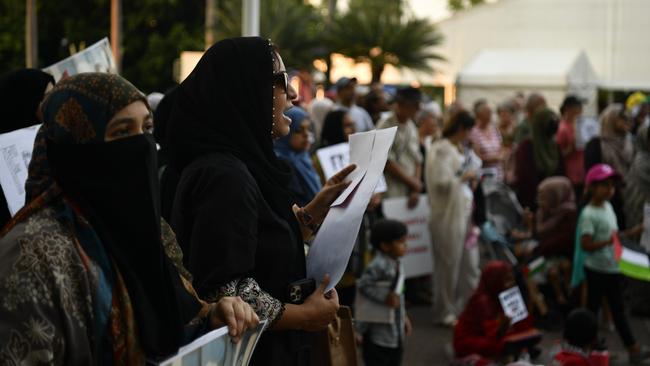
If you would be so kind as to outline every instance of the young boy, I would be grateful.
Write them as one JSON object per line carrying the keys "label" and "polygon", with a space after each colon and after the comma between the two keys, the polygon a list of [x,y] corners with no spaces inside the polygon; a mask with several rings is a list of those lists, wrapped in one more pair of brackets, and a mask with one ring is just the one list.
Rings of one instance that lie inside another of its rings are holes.
{"label": "young boy", "polygon": [[405,312],[403,290],[403,268],[399,260],[406,252],[406,239],[407,229],[405,225],[398,221],[392,220],[380,220],[372,227],[370,240],[375,252],[375,257],[364,271],[358,283],[359,295],[381,306],[385,306],[389,315],[391,310],[393,322],[375,323],[358,323],[359,331],[363,338],[363,357],[365,365],[378,366],[397,366],[401,364],[403,349],[403,342],[405,335],[409,335],[411,331],[411,324]]}
{"label": "young boy", "polygon": [[576,309],[570,313],[566,321],[561,352],[555,355],[551,366],[591,366],[589,356],[591,349],[597,342],[598,321],[594,314],[586,309]]}

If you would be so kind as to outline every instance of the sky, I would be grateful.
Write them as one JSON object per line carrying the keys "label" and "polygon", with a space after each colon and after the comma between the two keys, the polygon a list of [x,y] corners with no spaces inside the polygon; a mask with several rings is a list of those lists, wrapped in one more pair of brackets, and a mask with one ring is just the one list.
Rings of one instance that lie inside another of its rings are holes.
{"label": "sky", "polygon": [[447,7],[447,0],[409,0],[412,9],[416,16],[421,17],[426,17],[430,18],[434,22],[445,18],[451,15]]}

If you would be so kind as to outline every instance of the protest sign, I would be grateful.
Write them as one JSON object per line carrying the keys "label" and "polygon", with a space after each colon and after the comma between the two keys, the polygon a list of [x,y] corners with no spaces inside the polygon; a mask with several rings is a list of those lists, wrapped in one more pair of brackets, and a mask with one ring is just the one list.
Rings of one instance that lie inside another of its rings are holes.
{"label": "protest sign", "polygon": [[643,232],[641,237],[640,244],[647,252],[650,252],[650,202],[645,202],[643,210],[644,215],[643,222]]}
{"label": "protest sign", "polygon": [[499,298],[501,306],[506,316],[508,316],[511,320],[511,324],[514,324],[518,322],[527,318],[528,316],[527,308],[520,291],[518,287],[513,287],[509,289],[504,291],[499,294]]}
{"label": "protest sign", "polygon": [[407,208],[407,197],[402,197],[385,199],[382,204],[383,211],[386,218],[397,220],[405,224],[408,230],[407,237],[407,253],[401,260],[405,270],[405,277],[408,278],[426,275],[432,273],[433,264],[431,238],[428,225],[430,214],[429,203],[426,195],[421,195],[418,204],[412,209]]}
{"label": "protest sign", "polygon": [[[316,150],[316,154],[319,160],[325,179],[329,179],[339,171],[348,165],[350,160],[350,149],[348,143],[341,143]],[[375,193],[384,193],[387,189],[386,183],[383,176],[381,176],[378,184],[375,190]]]}
{"label": "protest sign", "polygon": [[245,366],[249,363],[254,350],[260,336],[263,331],[267,321],[263,319],[260,323],[257,328],[246,331],[239,343],[232,343],[227,327],[223,327],[210,332],[197,339],[191,343],[181,348],[177,354],[159,363],[158,366],[199,366],[203,365],[226,366]]}
{"label": "protest sign", "polygon": [[66,76],[71,76],[79,73],[88,72],[117,73],[116,64],[113,56],[108,38],[104,38],[98,42],[69,57],[43,69],[43,71],[52,75],[57,82],[62,78]]}
{"label": "protest sign", "polygon": [[34,126],[14,131],[0,135],[0,183],[7,202],[7,206],[11,215],[15,215],[25,204],[25,191],[24,187],[28,174],[28,166],[31,159],[35,137],[40,125]]}

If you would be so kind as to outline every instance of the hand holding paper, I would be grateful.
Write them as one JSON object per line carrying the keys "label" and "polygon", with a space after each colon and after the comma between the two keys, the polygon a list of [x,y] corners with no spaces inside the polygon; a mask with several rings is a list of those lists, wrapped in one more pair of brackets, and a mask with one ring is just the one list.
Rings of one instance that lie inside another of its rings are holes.
{"label": "hand holding paper", "polygon": [[350,162],[356,164],[357,168],[348,178],[353,180],[349,185],[333,203],[310,249],[307,259],[307,271],[308,277],[320,282],[326,273],[331,273],[331,282],[326,290],[333,288],[342,277],[359,231],[364,212],[377,185],[385,167],[389,149],[392,145],[396,131],[396,127],[387,129],[378,130],[355,134],[350,136]]}
{"label": "hand holding paper", "polygon": [[329,179],[327,181],[321,190],[305,208],[312,216],[315,222],[318,223],[322,222],[327,214],[332,203],[350,184],[351,180],[346,178],[351,177],[357,166],[351,163]]}

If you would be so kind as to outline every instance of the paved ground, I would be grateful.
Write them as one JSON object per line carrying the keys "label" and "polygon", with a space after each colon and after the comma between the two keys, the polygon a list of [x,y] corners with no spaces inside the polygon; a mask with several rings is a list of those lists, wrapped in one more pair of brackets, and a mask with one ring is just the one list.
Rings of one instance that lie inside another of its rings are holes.
{"label": "paved ground", "polygon": [[[414,333],[406,340],[403,366],[436,365],[447,365],[452,355],[451,341],[452,335],[451,330],[434,326],[431,320],[431,311],[429,307],[412,307],[408,310],[414,325]],[[627,358],[618,336],[614,331],[601,331],[600,336],[606,338],[611,351],[619,360],[611,362],[611,366],[627,365]],[[551,324],[556,330],[546,332],[542,345],[544,352],[536,362],[539,365],[548,365],[548,353],[555,341],[560,339],[562,326],[558,324]],[[650,345],[650,319],[631,318],[632,327],[638,340],[643,344]],[[650,365],[650,361],[644,364]]]}

